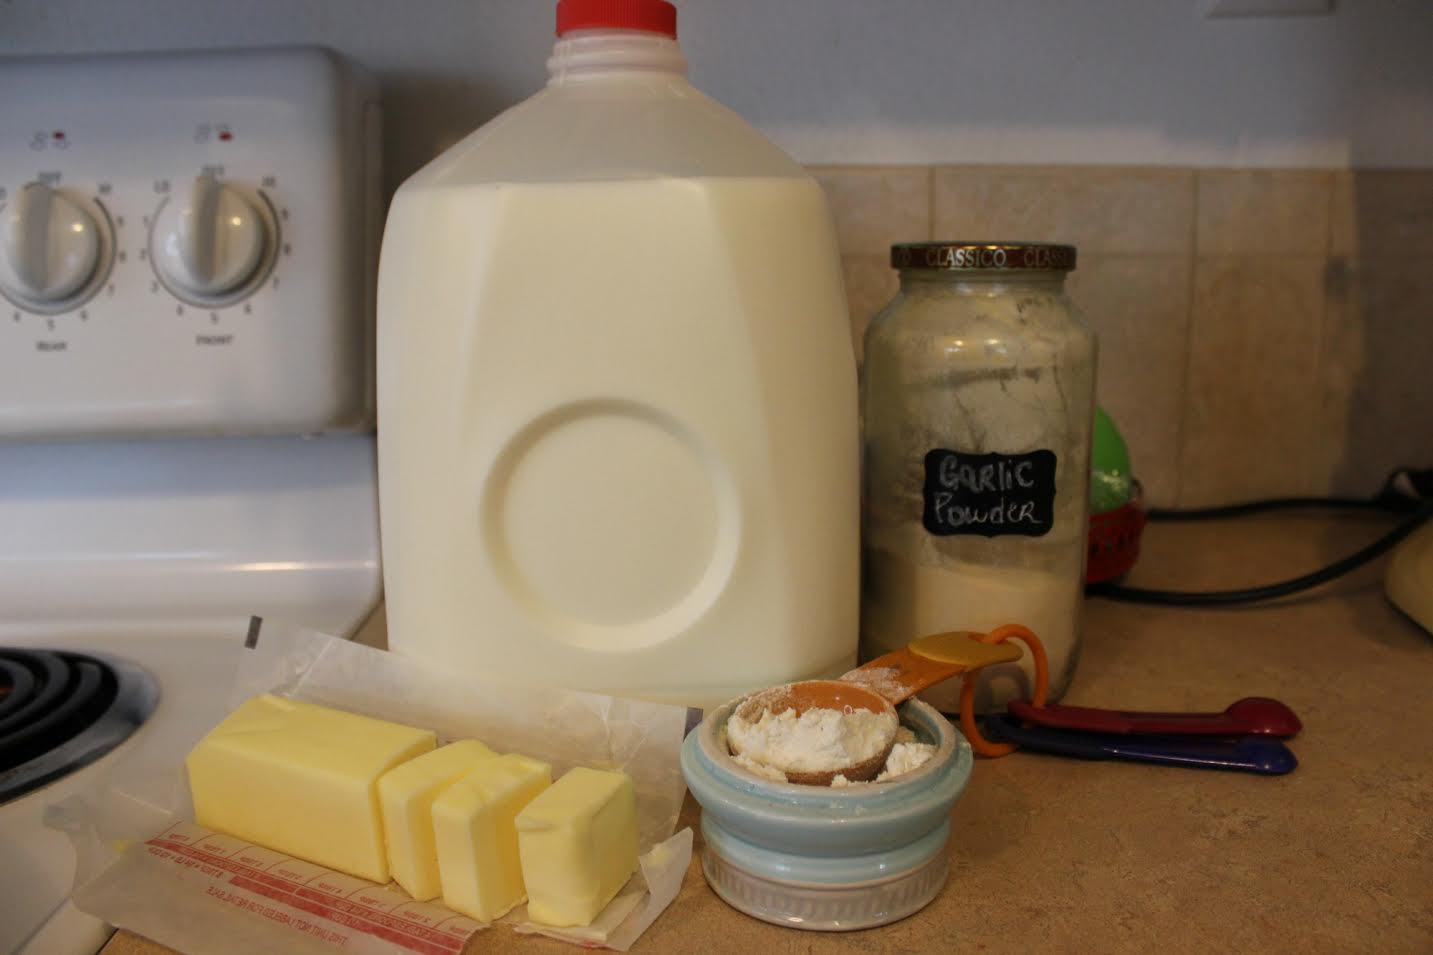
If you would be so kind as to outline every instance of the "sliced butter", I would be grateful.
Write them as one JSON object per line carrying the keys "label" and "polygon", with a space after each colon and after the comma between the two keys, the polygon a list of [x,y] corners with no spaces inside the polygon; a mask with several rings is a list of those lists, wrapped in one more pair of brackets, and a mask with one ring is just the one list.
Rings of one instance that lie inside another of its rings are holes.
{"label": "sliced butter", "polygon": [[523,876],[529,897],[528,912],[531,920],[558,927],[588,925],[602,911],[638,867],[638,851],[634,790],[630,778],[623,773],[575,767],[536,798],[516,817]]}
{"label": "sliced butter", "polygon": [[463,740],[442,747],[401,764],[386,773],[377,781],[389,863],[393,879],[416,900],[427,901],[442,894],[431,809],[435,798],[454,781],[470,772],[483,760],[495,758],[496,754],[477,740]]}
{"label": "sliced butter", "polygon": [[191,752],[186,761],[197,823],[300,858],[380,883],[389,880],[389,869],[376,783],[386,770],[435,748],[435,733],[268,694],[248,699],[207,735]]}
{"label": "sliced butter", "polygon": [[514,753],[485,760],[440,793],[432,804],[432,817],[444,904],[454,910],[483,921],[492,922],[522,902],[526,896],[514,821],[519,812],[551,784],[551,766]]}

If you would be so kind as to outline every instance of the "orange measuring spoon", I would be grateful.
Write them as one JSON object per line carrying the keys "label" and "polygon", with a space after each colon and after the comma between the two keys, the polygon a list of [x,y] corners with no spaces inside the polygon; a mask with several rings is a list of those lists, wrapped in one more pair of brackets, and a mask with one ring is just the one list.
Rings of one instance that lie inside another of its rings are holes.
{"label": "orange measuring spoon", "polygon": [[[745,719],[759,719],[762,710],[780,713],[793,708],[798,716],[811,709],[861,709],[894,715],[894,706],[937,683],[990,665],[1017,661],[1023,655],[1019,647],[1010,643],[982,643],[986,635],[972,631],[953,631],[920,638],[907,646],[877,658],[835,680],[804,681],[755,693],[739,704],[736,711]],[[850,781],[868,781],[877,775],[888,759],[895,740],[894,730],[879,754],[846,767],[810,772],[786,771],[788,782],[829,786],[838,773]]]}

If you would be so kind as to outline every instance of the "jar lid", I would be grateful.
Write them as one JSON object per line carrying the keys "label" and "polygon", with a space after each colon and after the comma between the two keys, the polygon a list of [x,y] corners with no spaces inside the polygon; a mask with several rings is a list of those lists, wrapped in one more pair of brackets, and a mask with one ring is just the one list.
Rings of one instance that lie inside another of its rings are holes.
{"label": "jar lid", "polygon": [[955,242],[900,242],[892,245],[890,261],[892,268],[947,271],[1073,271],[1076,265],[1076,249],[1073,245],[1024,242]]}

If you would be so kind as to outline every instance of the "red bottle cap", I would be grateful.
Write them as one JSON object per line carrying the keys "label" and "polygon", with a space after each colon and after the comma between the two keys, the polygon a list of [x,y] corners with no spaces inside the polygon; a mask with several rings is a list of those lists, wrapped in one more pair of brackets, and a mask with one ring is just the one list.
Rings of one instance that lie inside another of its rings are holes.
{"label": "red bottle cap", "polygon": [[556,10],[556,35],[560,37],[571,31],[586,29],[628,29],[664,34],[675,39],[677,35],[677,10],[673,4],[664,0],[559,0]]}

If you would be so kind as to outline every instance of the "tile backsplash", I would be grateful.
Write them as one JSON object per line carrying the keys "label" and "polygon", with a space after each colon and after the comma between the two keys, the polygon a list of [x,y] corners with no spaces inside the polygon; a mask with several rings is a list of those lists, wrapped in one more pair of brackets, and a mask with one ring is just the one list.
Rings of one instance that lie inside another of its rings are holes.
{"label": "tile backsplash", "polygon": [[1079,246],[1079,267],[1068,282],[1071,295],[1100,339],[1099,400],[1126,433],[1137,474],[1152,504],[1190,506],[1285,494],[1372,494],[1395,466],[1433,467],[1433,171],[1224,170],[1112,167],[943,166],[939,167],[814,167],[836,217],[857,352],[867,323],[893,295],[898,281],[887,263],[890,242],[940,238],[1061,241]]}

